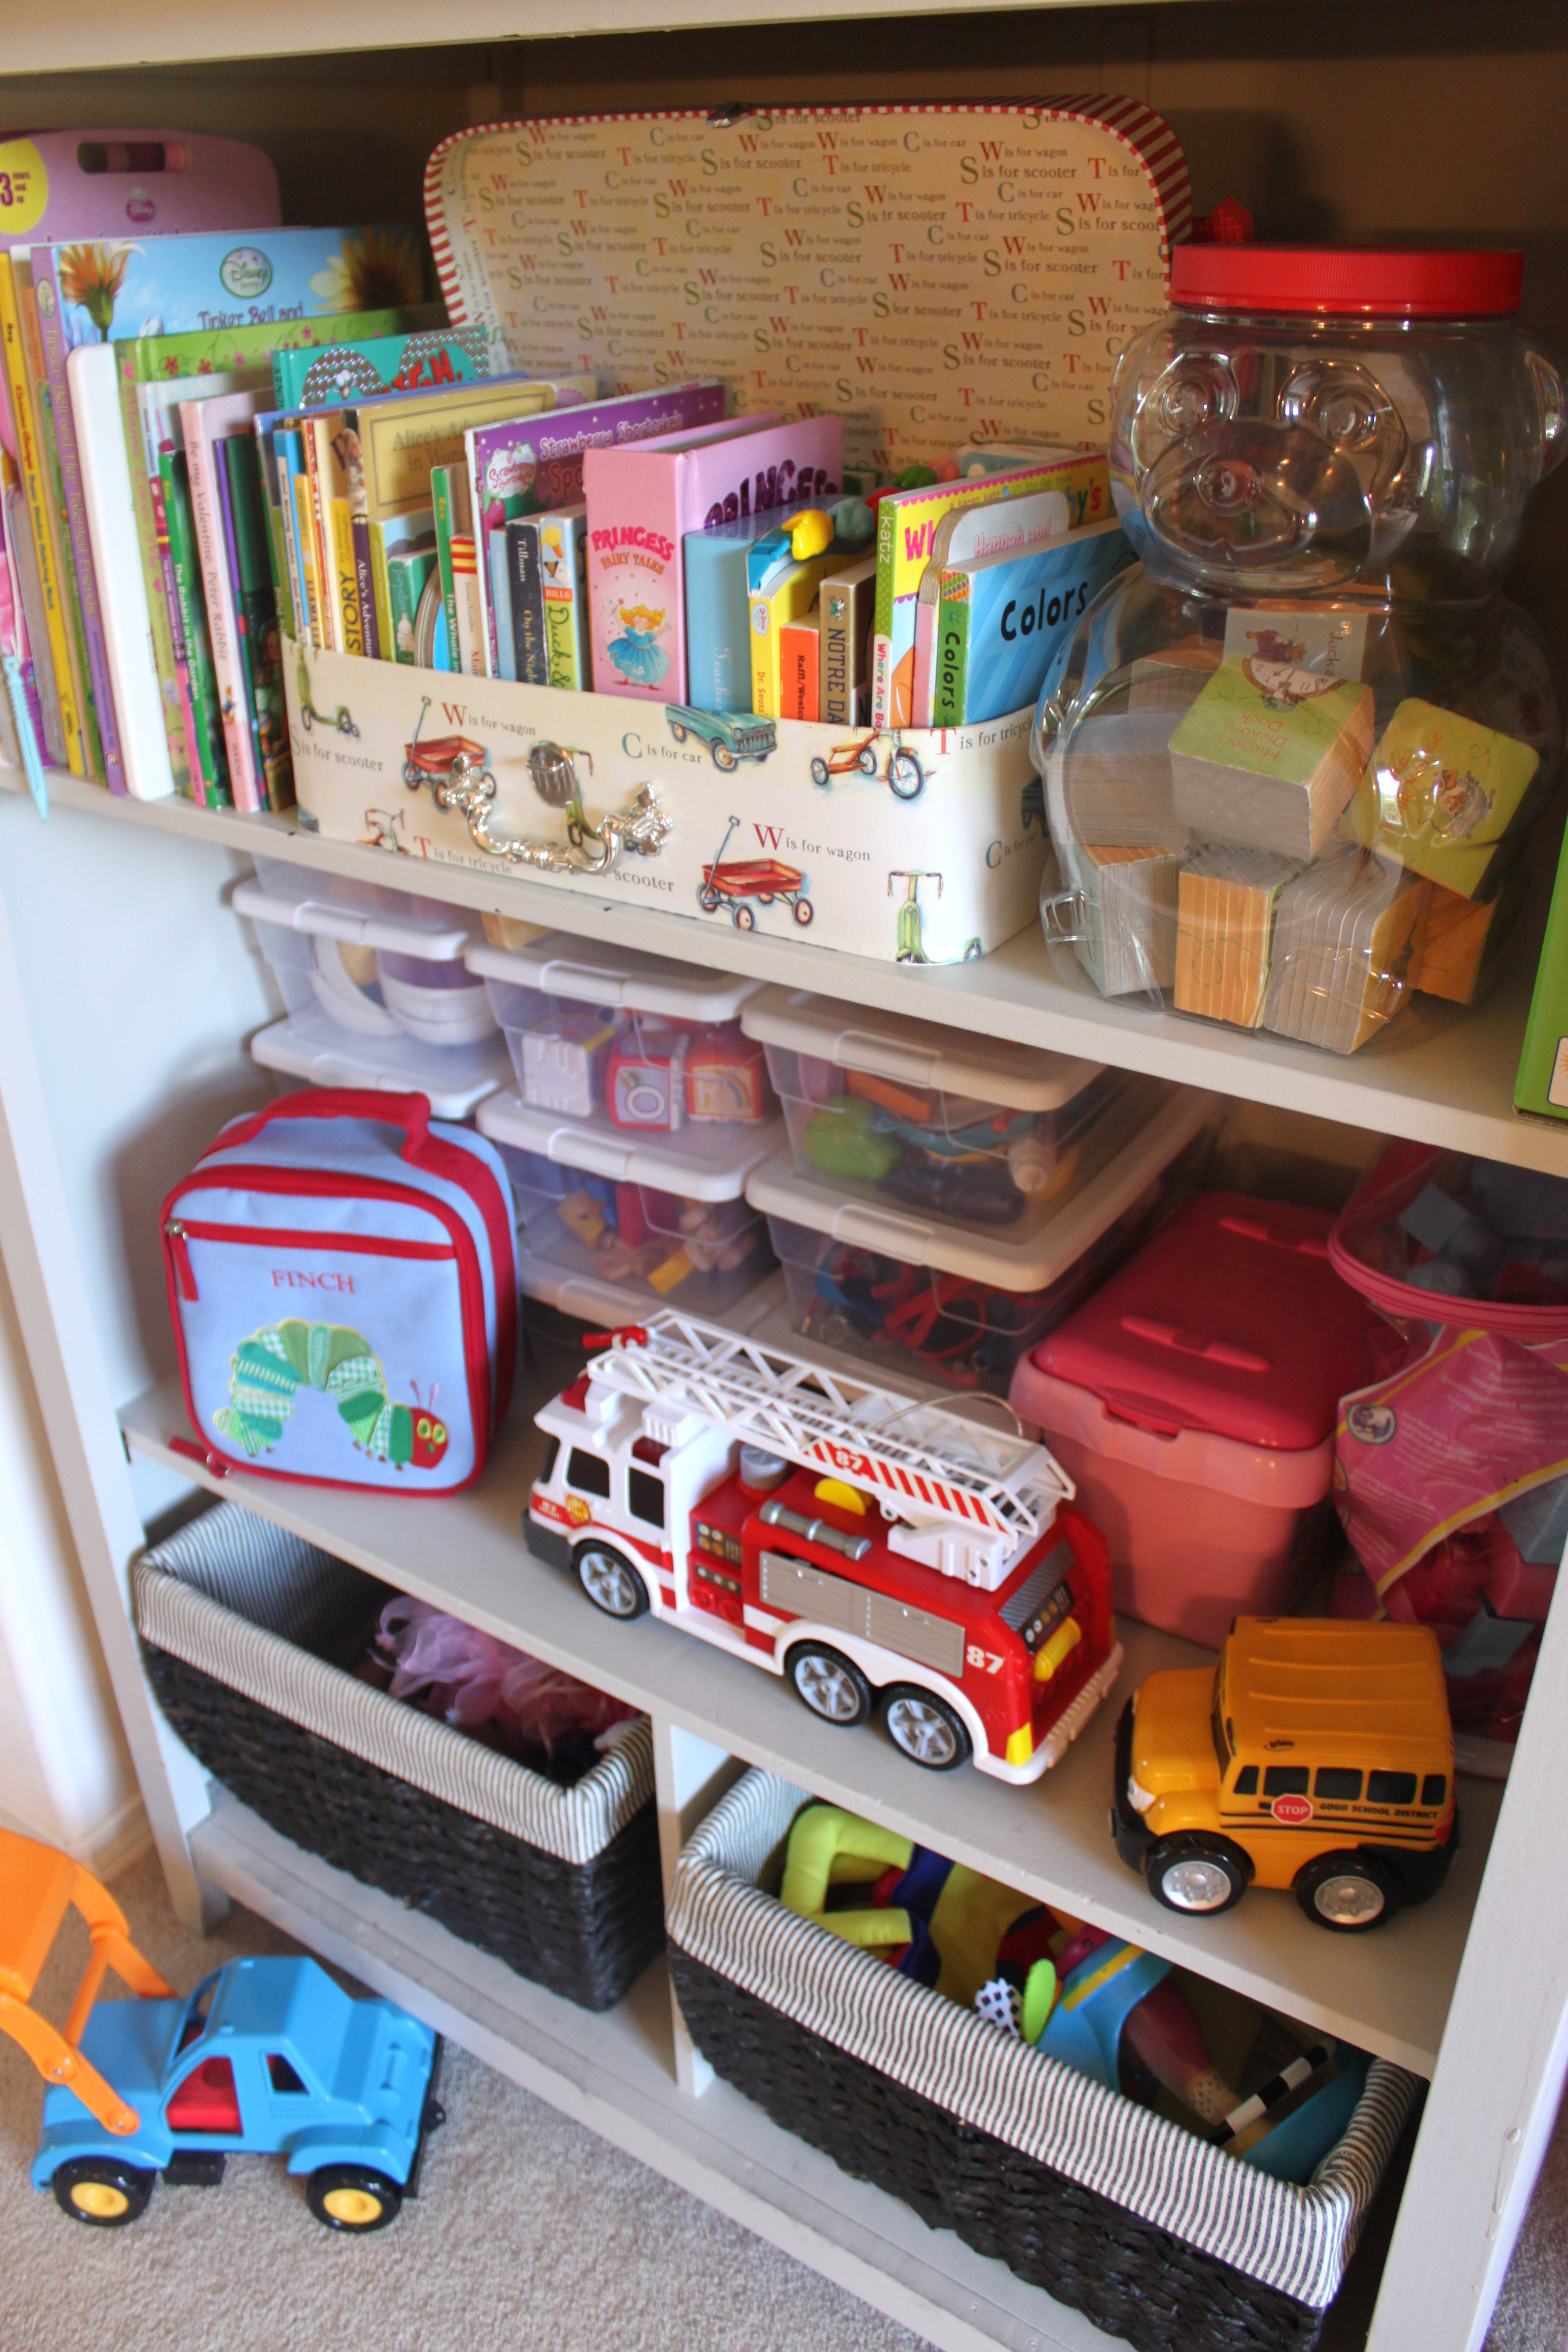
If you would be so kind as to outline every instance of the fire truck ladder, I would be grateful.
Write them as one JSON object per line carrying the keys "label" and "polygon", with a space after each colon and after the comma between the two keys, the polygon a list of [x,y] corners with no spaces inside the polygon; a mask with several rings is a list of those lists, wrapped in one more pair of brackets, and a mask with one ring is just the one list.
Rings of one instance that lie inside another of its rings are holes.
{"label": "fire truck ladder", "polygon": [[609,1351],[592,1360],[590,1378],[618,1392],[644,1399],[671,1425],[687,1414],[807,1467],[821,1467],[886,1493],[910,1522],[949,1522],[1003,1537],[1015,1545],[1032,1540],[1049,1525],[1058,1503],[1073,1496],[1074,1485],[1046,1448],[1010,1432],[984,1427],[951,1411],[838,1372],[668,1309],[634,1331],[616,1335]]}

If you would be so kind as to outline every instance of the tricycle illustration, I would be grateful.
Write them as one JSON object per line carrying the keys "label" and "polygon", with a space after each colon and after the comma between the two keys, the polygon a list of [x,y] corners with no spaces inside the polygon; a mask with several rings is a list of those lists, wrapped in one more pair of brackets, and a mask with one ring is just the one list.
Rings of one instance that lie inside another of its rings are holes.
{"label": "tricycle illustration", "polygon": [[[358,2234],[385,2227],[416,2189],[427,2135],[445,2119],[435,2093],[442,2044],[432,2030],[382,1999],[352,1999],[310,1958],[237,1958],[204,1979],[187,1998],[177,1997],[131,1941],[126,1919],[105,1887],[60,1851],[0,1831],[0,2029],[15,2039],[46,2079],[42,2130],[30,2177],[71,2219],[93,2228],[125,2226],[144,2212],[160,2176],[168,2186],[217,2186],[230,2154],[279,2154],[304,2181],[309,2210],[328,2229]],[[87,1925],[91,1953],[63,2030],[30,2006],[33,1989],[68,1907]],[[111,1968],[132,1997],[104,2002],[95,1997]]]}
{"label": "tricycle illustration", "polygon": [[824,788],[837,776],[856,772],[887,782],[895,797],[910,803],[920,797],[927,779],[916,753],[902,743],[899,734],[875,730],[868,736],[835,746],[827,757],[814,756],[810,768],[813,782]]}
{"label": "tricycle illustration", "polygon": [[700,909],[710,914],[725,906],[737,929],[749,930],[755,927],[754,904],[765,908],[778,900],[791,908],[797,925],[808,926],[815,916],[812,902],[805,893],[805,874],[773,857],[724,863],[724,853],[740,820],[732,815],[714,861],[704,865],[698,895]]}
{"label": "tricycle illustration", "polygon": [[684,742],[689,736],[708,745],[714,763],[721,772],[732,772],[742,761],[764,761],[777,748],[776,724],[772,719],[759,719],[748,712],[722,713],[704,711],[685,706],[667,705],[667,722],[675,742]]}
{"label": "tricycle illustration", "polygon": [[346,705],[339,704],[334,713],[325,713],[313,706],[311,681],[307,659],[301,647],[299,656],[297,669],[298,695],[301,723],[308,733],[316,724],[356,739],[361,731]]}

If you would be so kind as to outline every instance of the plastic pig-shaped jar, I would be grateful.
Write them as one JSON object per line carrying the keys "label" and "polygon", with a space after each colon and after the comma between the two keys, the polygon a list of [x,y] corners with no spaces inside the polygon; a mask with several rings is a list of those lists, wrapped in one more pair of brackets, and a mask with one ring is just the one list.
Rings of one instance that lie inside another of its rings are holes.
{"label": "plastic pig-shaped jar", "polygon": [[1216,246],[1175,250],[1170,312],[1119,357],[1110,454],[1112,497],[1141,564],[1120,574],[1089,610],[1047,676],[1035,737],[1060,879],[1041,907],[1047,937],[1068,946],[1104,995],[1142,994],[1180,1011],[1349,1053],[1375,1036],[1415,993],[1469,1004],[1487,984],[1524,887],[1524,828],[1550,794],[1563,740],[1552,668],[1534,624],[1497,593],[1519,545],[1531,493],[1568,448],[1568,394],[1556,367],[1517,326],[1522,257],[1510,253],[1320,250]]}

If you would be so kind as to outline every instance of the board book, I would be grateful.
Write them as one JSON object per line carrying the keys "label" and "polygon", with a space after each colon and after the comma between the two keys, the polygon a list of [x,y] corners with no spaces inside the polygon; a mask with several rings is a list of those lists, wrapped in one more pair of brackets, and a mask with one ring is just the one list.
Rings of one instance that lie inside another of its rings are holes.
{"label": "board book", "polygon": [[937,621],[934,689],[928,722],[938,726],[987,721],[1037,701],[1052,655],[1102,588],[1133,556],[1115,519],[1023,551],[1000,551],[942,572]]}

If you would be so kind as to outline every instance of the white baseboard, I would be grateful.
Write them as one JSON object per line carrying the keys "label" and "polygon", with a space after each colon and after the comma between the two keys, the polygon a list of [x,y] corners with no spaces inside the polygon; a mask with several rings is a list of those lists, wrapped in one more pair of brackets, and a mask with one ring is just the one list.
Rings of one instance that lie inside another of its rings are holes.
{"label": "white baseboard", "polygon": [[[132,1864],[152,1845],[152,1832],[141,1796],[132,1796],[83,1836],[68,1842],[67,1850],[99,1879],[109,1883]],[[46,1843],[59,1843],[58,1838],[47,1826],[24,1819],[0,1801],[0,1825]]]}

